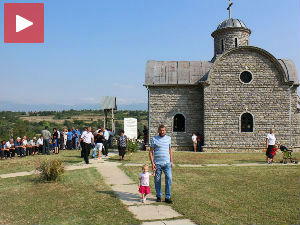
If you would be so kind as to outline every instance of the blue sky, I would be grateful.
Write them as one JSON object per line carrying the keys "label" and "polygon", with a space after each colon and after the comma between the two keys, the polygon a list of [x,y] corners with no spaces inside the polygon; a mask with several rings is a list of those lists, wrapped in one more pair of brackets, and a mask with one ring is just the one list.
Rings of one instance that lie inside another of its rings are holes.
{"label": "blue sky", "polygon": [[[215,30],[219,23],[228,18],[228,0],[211,0],[207,1],[191,0],[80,0],[50,0],[46,1],[13,1],[17,2],[45,2],[45,44],[3,44],[3,15],[0,19],[0,58],[1,78],[0,101],[10,101],[18,103],[39,104],[66,104],[99,103],[101,96],[117,96],[118,104],[127,104],[147,102],[147,92],[143,86],[146,60],[210,60],[213,56],[213,39],[210,34]],[[295,62],[299,72],[299,0],[278,1],[270,0],[253,0],[249,1],[233,0],[232,17],[241,19],[252,31],[250,45],[257,46],[265,49],[278,58],[290,58]],[[3,3],[0,3],[0,12],[3,12]]]}

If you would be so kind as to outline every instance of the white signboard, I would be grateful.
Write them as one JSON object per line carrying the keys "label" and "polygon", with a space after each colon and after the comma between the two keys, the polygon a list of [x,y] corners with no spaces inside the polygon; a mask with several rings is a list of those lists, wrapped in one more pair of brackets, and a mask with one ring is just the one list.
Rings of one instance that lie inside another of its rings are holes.
{"label": "white signboard", "polygon": [[124,129],[125,135],[128,137],[126,138],[133,139],[137,139],[137,119],[135,118],[124,118]]}

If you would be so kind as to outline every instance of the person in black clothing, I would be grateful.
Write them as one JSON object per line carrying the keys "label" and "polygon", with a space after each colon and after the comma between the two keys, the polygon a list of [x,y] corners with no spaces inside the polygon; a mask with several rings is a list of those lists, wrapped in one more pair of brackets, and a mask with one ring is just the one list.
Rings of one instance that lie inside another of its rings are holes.
{"label": "person in black clothing", "polygon": [[60,142],[59,140],[60,146],[59,147],[61,148],[58,150],[63,150],[65,148],[64,143],[64,134],[63,129],[61,133],[60,131]]}
{"label": "person in black clothing", "polygon": [[80,140],[79,138],[79,143],[81,150],[81,158],[83,158],[84,157],[83,148],[84,143],[83,143],[81,138],[83,134],[87,131],[87,127],[84,127],[84,130],[82,134],[81,135]]}
{"label": "person in black clothing", "polygon": [[125,135],[123,130],[121,130],[120,133],[120,135],[117,140],[118,144],[118,148],[120,159],[120,160],[124,160],[124,158],[126,151],[127,144],[128,140],[126,135]]}
{"label": "person in black clothing", "polygon": [[98,160],[102,159],[101,158],[101,152],[103,148],[103,144],[105,140],[104,135],[103,137],[103,133],[100,129],[94,138],[95,144],[95,145],[92,156],[92,158],[95,158],[97,149],[98,151]]}
{"label": "person in black clothing", "polygon": [[196,139],[197,141],[197,149],[199,152],[203,152],[202,145],[203,147],[203,139],[199,132],[196,133],[197,137]]}
{"label": "person in black clothing", "polygon": [[148,130],[146,126],[145,125],[143,130],[144,140],[144,145],[143,150],[146,150],[146,146],[148,143]]}
{"label": "person in black clothing", "polygon": [[140,139],[141,135],[141,133],[140,129],[138,129],[137,134],[137,139]]}
{"label": "person in black clothing", "polygon": [[52,141],[54,148],[54,154],[58,154],[58,133],[56,128],[53,128],[53,137]]}

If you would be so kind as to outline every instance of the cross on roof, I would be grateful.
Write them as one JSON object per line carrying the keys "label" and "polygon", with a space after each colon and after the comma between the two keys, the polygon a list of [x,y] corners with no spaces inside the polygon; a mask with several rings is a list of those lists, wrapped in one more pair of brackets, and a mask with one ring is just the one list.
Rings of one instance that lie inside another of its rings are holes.
{"label": "cross on roof", "polygon": [[233,4],[231,1],[232,0],[229,0],[229,7],[226,9],[229,10],[229,20],[231,17],[231,8]]}

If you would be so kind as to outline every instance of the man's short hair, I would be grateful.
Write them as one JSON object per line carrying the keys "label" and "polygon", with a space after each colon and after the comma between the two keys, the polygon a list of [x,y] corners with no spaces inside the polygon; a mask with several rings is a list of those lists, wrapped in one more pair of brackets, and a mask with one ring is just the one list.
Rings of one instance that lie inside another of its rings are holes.
{"label": "man's short hair", "polygon": [[45,126],[46,131],[48,128],[48,126]]}
{"label": "man's short hair", "polygon": [[158,130],[165,128],[166,130],[166,126],[162,124],[162,126],[161,124],[158,128]]}

